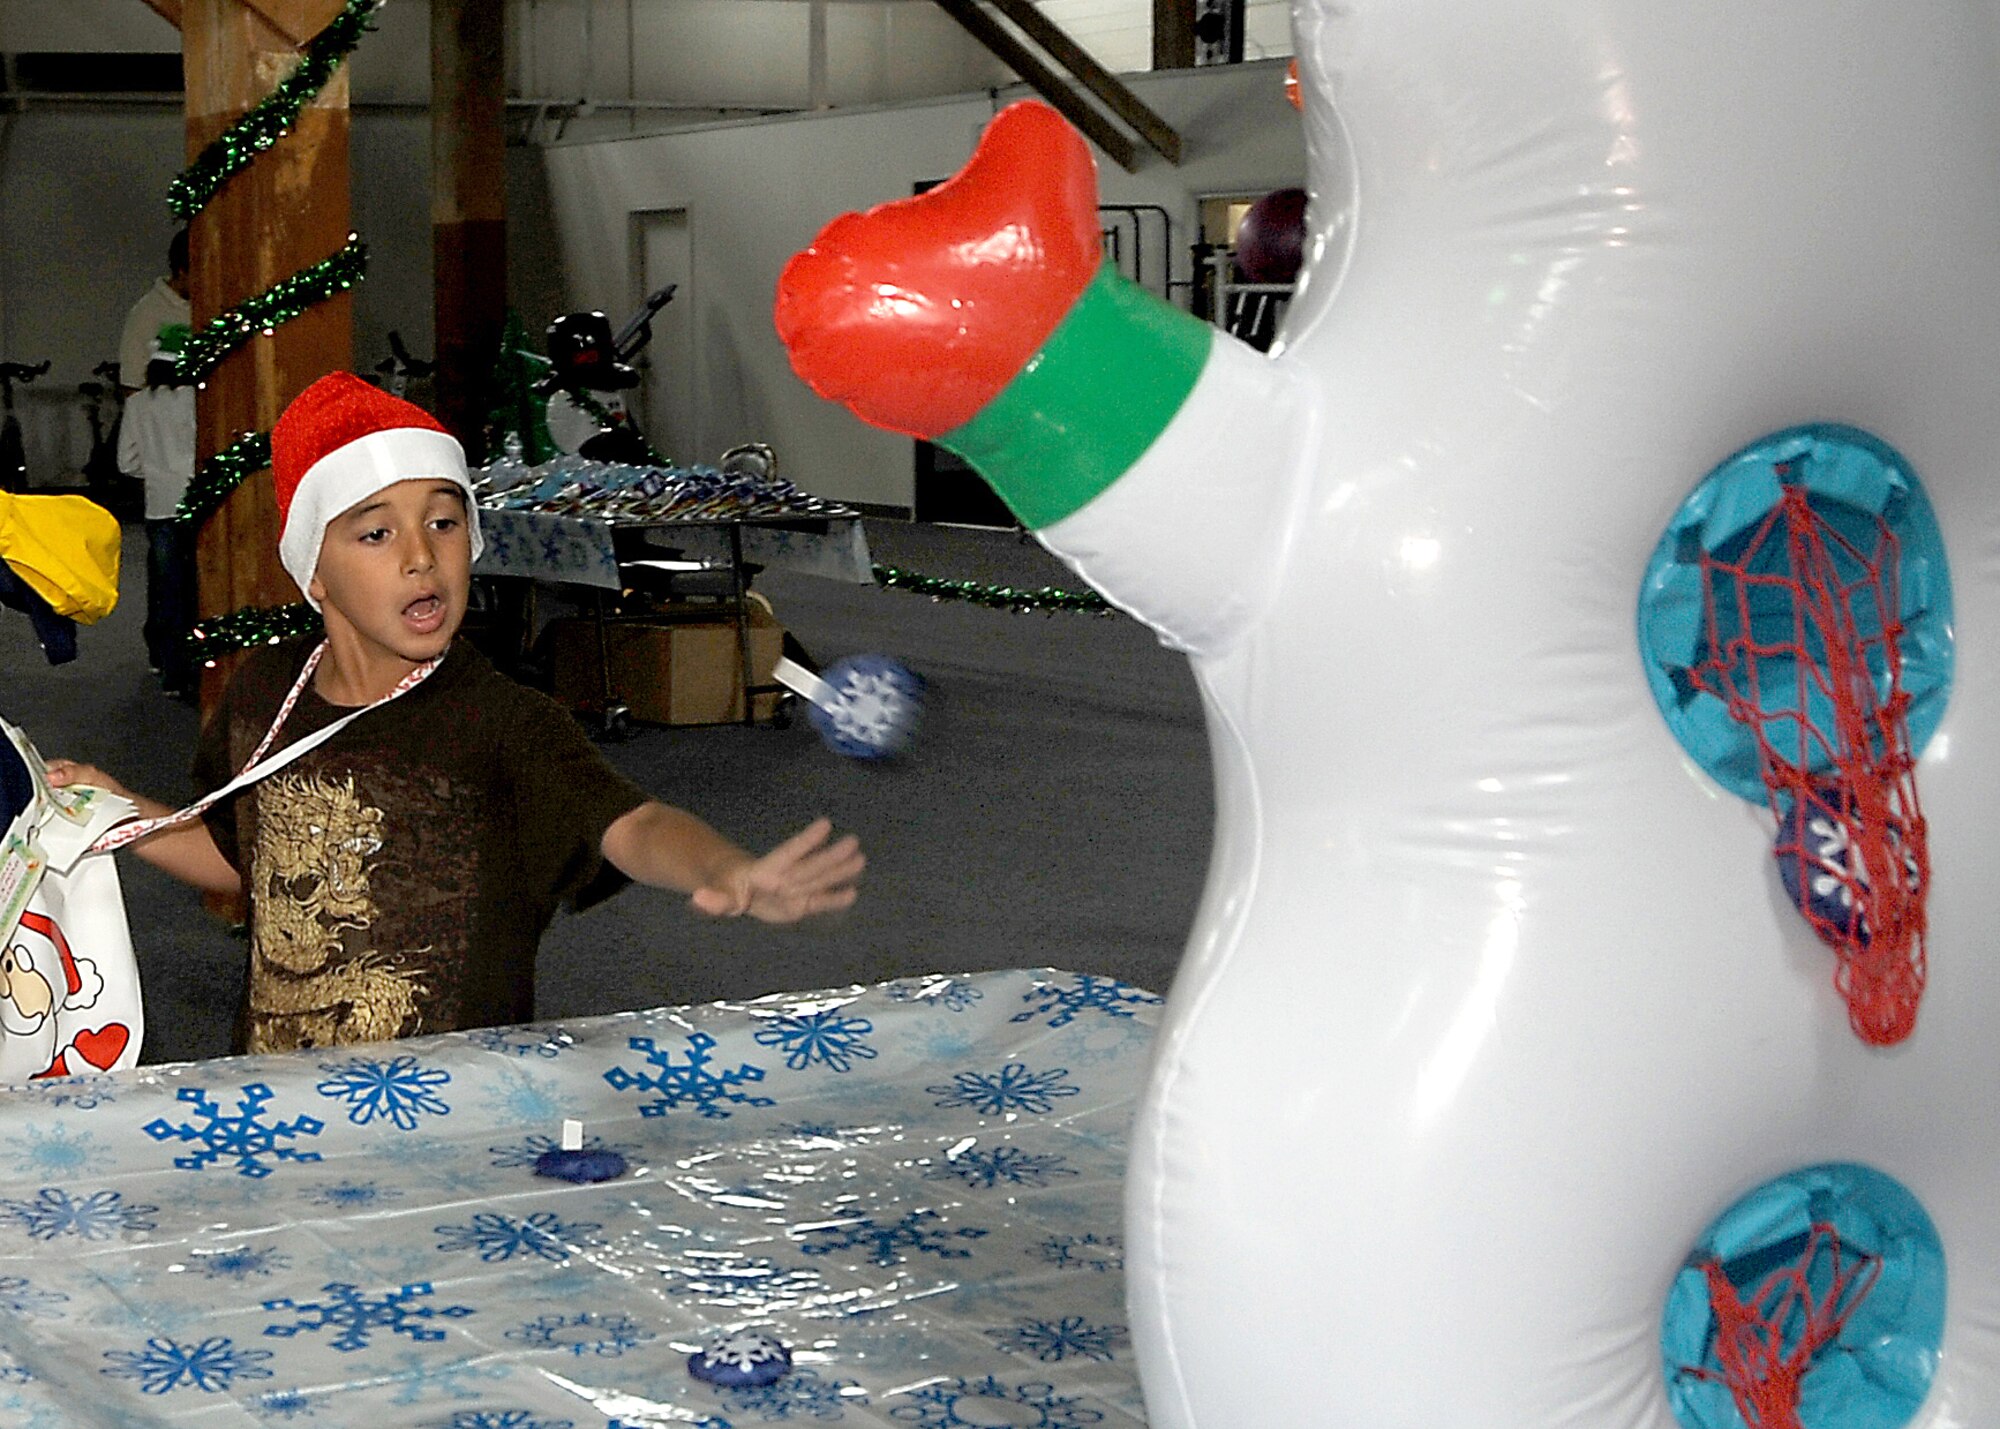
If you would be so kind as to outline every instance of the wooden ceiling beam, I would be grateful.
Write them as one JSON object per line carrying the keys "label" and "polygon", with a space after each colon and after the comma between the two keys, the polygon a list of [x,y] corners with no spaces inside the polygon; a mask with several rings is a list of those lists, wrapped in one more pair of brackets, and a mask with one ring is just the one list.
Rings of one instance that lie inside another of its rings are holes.
{"label": "wooden ceiling beam", "polygon": [[944,11],[1129,173],[1137,169],[1136,144],[1011,32],[983,10],[976,0],[935,0]]}
{"label": "wooden ceiling beam", "polygon": [[182,0],[142,0],[143,3],[177,29],[181,29]]}
{"label": "wooden ceiling beam", "polygon": [[1171,165],[1179,165],[1182,140],[1174,128],[1146,105],[1124,82],[1107,70],[1029,0],[991,0],[996,9],[1102,100],[1115,114]]}

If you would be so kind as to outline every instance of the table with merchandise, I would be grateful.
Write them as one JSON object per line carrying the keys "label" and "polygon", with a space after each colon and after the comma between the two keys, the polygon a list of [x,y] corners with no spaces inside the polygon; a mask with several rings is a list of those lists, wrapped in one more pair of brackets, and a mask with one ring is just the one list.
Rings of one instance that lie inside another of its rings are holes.
{"label": "table with merchandise", "polygon": [[[641,598],[633,615],[612,614],[622,594],[699,590],[715,617],[735,627],[737,679],[748,695],[738,703],[740,720],[753,723],[760,704],[753,696],[778,693],[780,686],[761,682],[751,631],[759,616],[747,596],[752,571],[769,566],[851,583],[872,583],[872,563],[860,515],[848,506],[811,496],[773,475],[708,468],[648,468],[563,457],[534,467],[501,461],[474,473],[484,545],[474,575],[567,590],[586,615],[596,662],[593,701],[610,723],[633,692],[620,689],[607,630],[614,619],[653,620],[658,603]],[[540,625],[532,598],[518,611],[516,643],[524,649],[534,641]]]}

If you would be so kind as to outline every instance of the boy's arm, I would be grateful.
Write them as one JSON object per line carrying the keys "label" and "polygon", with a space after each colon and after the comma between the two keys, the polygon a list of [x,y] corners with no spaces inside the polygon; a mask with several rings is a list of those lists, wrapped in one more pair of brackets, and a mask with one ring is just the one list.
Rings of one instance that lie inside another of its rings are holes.
{"label": "boy's arm", "polygon": [[831,822],[820,818],[761,858],[742,850],[693,814],[650,800],[608,826],[600,844],[605,857],[634,881],[688,893],[696,910],[719,916],[749,915],[766,922],[785,923],[851,906],[857,895],[857,882],[865,862],[853,835],[830,842]]}
{"label": "boy's arm", "polygon": [[[129,846],[136,855],[174,877],[205,892],[241,895],[241,877],[222,855],[205,823],[197,818],[188,824],[141,838]],[[143,819],[159,818],[174,812],[174,808],[126,789],[115,780],[94,767],[63,759],[50,759],[46,765],[51,785],[60,788],[78,784],[101,788],[132,801]]]}

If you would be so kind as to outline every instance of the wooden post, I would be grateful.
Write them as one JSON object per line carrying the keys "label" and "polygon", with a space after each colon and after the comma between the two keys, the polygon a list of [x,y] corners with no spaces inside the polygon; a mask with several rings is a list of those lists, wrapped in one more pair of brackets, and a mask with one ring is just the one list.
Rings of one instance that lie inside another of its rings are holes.
{"label": "wooden post", "polygon": [[1152,0],[1152,69],[1157,70],[1191,68],[1195,62],[1195,0]]}
{"label": "wooden post", "polygon": [[491,404],[490,378],[505,319],[507,291],[504,160],[504,7],[493,0],[431,0],[432,118],[432,202],[437,414],[477,462],[483,455],[482,429]]}
{"label": "wooden post", "polygon": [[[343,66],[286,137],[228,182],[190,226],[190,296],[194,328],[341,248],[349,237],[348,81]],[[341,9],[340,0],[181,0],[189,159],[265,96],[297,64],[297,44],[323,28]],[[289,400],[320,375],[352,364],[352,298],[343,293],[233,351],[208,377],[197,399],[197,459],[205,459],[244,431],[268,431]],[[244,482],[203,526],[197,553],[200,616],[211,617],[246,606],[275,606],[297,601],[300,592],[277,560],[278,521],[270,480],[259,476]],[[203,709],[212,708],[222,689],[226,663],[203,673]]]}

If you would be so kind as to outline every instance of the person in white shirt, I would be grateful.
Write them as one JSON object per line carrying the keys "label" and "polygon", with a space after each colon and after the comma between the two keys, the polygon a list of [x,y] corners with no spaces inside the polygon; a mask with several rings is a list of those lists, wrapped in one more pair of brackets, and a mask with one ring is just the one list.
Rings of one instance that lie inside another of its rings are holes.
{"label": "person in white shirt", "polygon": [[151,346],[162,327],[173,324],[187,326],[191,320],[188,279],[189,253],[187,229],[177,230],[168,248],[169,274],[157,280],[130,308],[121,335],[119,348],[120,386],[127,397],[144,387]]}
{"label": "person in white shirt", "polygon": [[148,542],[147,612],[144,629],[151,665],[169,696],[185,697],[193,693],[193,663],[186,647],[195,609],[193,533],[173,517],[192,474],[195,448],[195,402],[193,385],[176,381],[174,360],[184,348],[190,332],[186,324],[168,324],[159,329],[149,348],[148,385],[126,398],[119,439],[120,470],[143,481]]}

